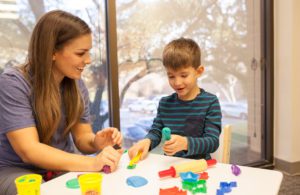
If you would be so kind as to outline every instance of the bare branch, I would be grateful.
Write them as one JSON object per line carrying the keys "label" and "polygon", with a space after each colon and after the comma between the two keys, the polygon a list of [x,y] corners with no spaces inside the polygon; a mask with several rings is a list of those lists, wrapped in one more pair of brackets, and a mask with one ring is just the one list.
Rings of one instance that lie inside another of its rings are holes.
{"label": "bare branch", "polygon": [[36,20],[38,20],[45,12],[45,8],[44,1],[42,0],[28,0],[29,4],[34,15]]}

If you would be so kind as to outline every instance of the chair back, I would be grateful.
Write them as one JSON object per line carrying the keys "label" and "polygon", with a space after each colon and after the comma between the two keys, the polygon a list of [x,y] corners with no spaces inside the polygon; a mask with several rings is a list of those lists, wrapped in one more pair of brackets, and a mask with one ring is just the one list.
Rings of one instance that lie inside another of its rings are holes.
{"label": "chair back", "polygon": [[227,163],[230,163],[230,157],[231,139],[231,125],[225,125],[225,126],[222,131],[219,138],[219,148],[213,153],[211,153],[211,156],[212,158],[217,160],[217,162],[229,164]]}

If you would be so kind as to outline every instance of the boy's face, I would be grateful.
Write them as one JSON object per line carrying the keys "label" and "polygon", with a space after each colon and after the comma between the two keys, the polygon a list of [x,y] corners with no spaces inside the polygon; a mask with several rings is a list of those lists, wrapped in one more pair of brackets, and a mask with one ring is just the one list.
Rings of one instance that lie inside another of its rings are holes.
{"label": "boy's face", "polygon": [[193,68],[195,67],[189,66],[175,70],[168,67],[166,68],[168,79],[170,85],[175,91],[178,95],[179,99],[184,100],[191,100],[195,98],[199,93],[200,91],[197,82],[198,77],[203,73],[204,69],[205,68],[201,64],[197,69]]}

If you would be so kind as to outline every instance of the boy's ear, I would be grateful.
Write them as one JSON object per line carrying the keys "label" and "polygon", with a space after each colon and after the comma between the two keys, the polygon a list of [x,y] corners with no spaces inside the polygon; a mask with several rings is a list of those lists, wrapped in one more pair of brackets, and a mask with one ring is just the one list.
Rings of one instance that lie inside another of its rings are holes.
{"label": "boy's ear", "polygon": [[196,69],[198,76],[201,76],[203,74],[204,70],[205,70],[203,65],[201,65]]}

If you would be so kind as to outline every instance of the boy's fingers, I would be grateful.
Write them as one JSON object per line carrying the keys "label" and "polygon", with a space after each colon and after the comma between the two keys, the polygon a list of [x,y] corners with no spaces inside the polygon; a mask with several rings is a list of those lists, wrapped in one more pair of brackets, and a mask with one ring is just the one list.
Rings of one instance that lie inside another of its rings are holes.
{"label": "boy's fingers", "polygon": [[175,142],[173,141],[175,140],[171,139],[167,141],[166,140],[164,144],[167,145],[169,145]]}
{"label": "boy's fingers", "polygon": [[134,153],[136,153],[132,150],[130,150],[129,149],[128,154],[131,160],[134,156]]}
{"label": "boy's fingers", "polygon": [[172,151],[168,148],[164,148],[164,150],[163,148],[164,152],[169,153]]}
{"label": "boy's fingers", "polygon": [[144,153],[140,150],[135,150],[133,151],[132,152],[130,158],[131,159],[132,159],[138,155],[140,151],[141,152],[142,152],[141,156],[140,154],[140,159],[142,159],[144,154],[142,154]]}
{"label": "boy's fingers", "polygon": [[146,155],[146,152],[142,151],[142,153],[140,159],[140,160],[144,160]]}

